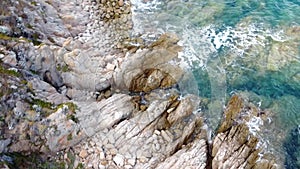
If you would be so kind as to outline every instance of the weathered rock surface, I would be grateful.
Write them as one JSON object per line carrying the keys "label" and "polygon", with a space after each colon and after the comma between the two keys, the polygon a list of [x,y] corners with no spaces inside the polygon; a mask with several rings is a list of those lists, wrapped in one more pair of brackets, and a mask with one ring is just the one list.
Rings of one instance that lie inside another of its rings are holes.
{"label": "weathered rock surface", "polygon": [[69,99],[65,96],[57,92],[57,91],[55,88],[44,81],[37,79],[33,79],[29,81],[28,80],[28,85],[32,90],[35,94],[35,98],[43,100],[47,100],[48,102],[53,103],[56,105],[69,101]]}
{"label": "weathered rock surface", "polygon": [[183,169],[186,168],[196,168],[203,169],[207,168],[206,163],[207,165],[207,145],[205,140],[203,139],[197,139],[190,145],[188,145],[184,147],[180,150],[171,156],[167,158],[164,162],[159,164],[157,167],[158,169],[173,168]]}
{"label": "weathered rock surface", "polygon": [[116,94],[111,97],[105,100],[103,100],[99,102],[77,102],[76,105],[80,106],[81,112],[76,115],[84,131],[88,136],[92,136],[96,133],[104,129],[109,128],[110,128],[121,121],[122,120],[127,118],[133,113],[134,107],[133,103],[131,101],[131,97],[127,95],[123,94]]}
{"label": "weathered rock surface", "polygon": [[[84,117],[88,117],[90,113],[94,114],[93,118],[97,117],[97,110],[86,112],[78,119],[83,121],[82,126],[90,125],[85,131],[91,135],[95,133],[91,138],[91,142],[95,142],[95,149],[100,149],[100,152],[91,153],[102,157],[101,153],[105,154],[100,164],[109,164],[115,167],[121,167],[130,166],[136,168],[154,168],[162,161],[166,158],[177,152],[180,147],[191,141],[191,137],[198,136],[203,132],[200,128],[202,124],[201,119],[198,115],[193,114],[200,100],[193,96],[187,96],[180,100],[174,95],[158,97],[145,97],[147,105],[145,110],[138,110],[140,102],[133,102],[133,99],[127,95],[121,94],[116,94],[108,99],[100,102],[98,110],[100,121],[96,122]],[[202,162],[197,162],[206,167],[206,142],[203,138],[200,144],[195,143],[194,147],[199,147],[203,149],[195,151],[191,149],[187,149],[177,154],[179,156],[185,153],[194,155],[189,159],[196,158],[202,159]],[[85,124],[85,121],[90,121],[89,124]],[[185,161],[186,165],[189,165],[188,161]],[[113,102],[118,104],[110,105]],[[180,112],[184,112],[182,115]],[[196,159],[194,165],[196,165]]]}
{"label": "weathered rock surface", "polygon": [[[0,57],[1,61],[0,74],[1,109],[4,113],[0,115],[0,151],[7,155],[0,155],[0,162],[10,160],[9,153],[42,153],[47,154],[58,153],[50,159],[65,161],[70,168],[82,165],[87,168],[206,168],[211,166],[215,168],[230,168],[241,167],[271,168],[275,165],[271,158],[263,156],[258,146],[259,138],[255,137],[256,128],[250,125],[251,119],[259,118],[259,111],[251,106],[249,111],[241,99],[237,97],[233,97],[225,111],[225,118],[213,142],[212,151],[208,144],[206,131],[203,126],[203,120],[200,113],[196,113],[201,99],[193,95],[183,95],[174,87],[182,77],[184,72],[176,62],[178,53],[182,49],[177,43],[179,39],[173,34],[164,34],[156,41],[143,47],[129,48],[125,43],[129,37],[129,30],[132,26],[129,1],[117,0],[84,0],[75,2],[52,0],[45,2],[10,1],[2,0],[0,4],[0,9],[7,7],[8,11],[5,16],[0,18]],[[127,57],[123,52],[129,51]]]}
{"label": "weathered rock surface", "polygon": [[171,63],[172,60],[175,61],[181,48],[178,44],[177,46],[178,39],[176,35],[170,34],[164,34],[155,42],[145,49],[139,50],[135,53],[129,54],[120,67],[114,74],[114,81],[117,88],[137,92],[141,91],[148,92],[154,89],[159,88],[165,88],[169,87],[173,85],[180,80],[183,74],[183,70],[177,65]]}
{"label": "weathered rock surface", "polygon": [[[258,126],[251,126],[251,120],[254,119],[258,121],[263,121],[260,116],[259,110],[255,107],[248,105],[239,97],[235,95],[230,100],[226,109],[224,113],[225,118],[212,145],[212,168],[218,169],[219,168],[267,168],[269,169],[278,167],[274,160],[275,158],[268,159],[268,154],[261,154],[262,149],[258,146],[259,139],[255,135],[259,130],[261,124],[253,124]],[[254,129],[250,128],[254,127]]]}

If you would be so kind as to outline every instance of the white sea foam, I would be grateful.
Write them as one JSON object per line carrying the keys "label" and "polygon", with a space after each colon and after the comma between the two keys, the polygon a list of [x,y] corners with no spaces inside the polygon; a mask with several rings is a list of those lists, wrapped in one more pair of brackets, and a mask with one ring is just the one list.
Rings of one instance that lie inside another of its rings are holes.
{"label": "white sea foam", "polygon": [[253,117],[247,122],[246,123],[249,128],[250,133],[254,135],[255,136],[257,136],[257,134],[260,130],[260,128],[263,124],[263,122],[261,118],[259,117],[253,116],[255,117]]}
{"label": "white sea foam", "polygon": [[[190,24],[188,18],[176,18],[176,20],[163,20],[171,15],[166,13],[161,9],[164,5],[165,1],[153,0],[146,1],[142,0],[132,0],[132,8],[134,27],[134,34],[140,34],[147,38],[150,36],[156,37],[166,32],[172,32],[177,34],[181,40],[179,44],[185,48],[179,55],[181,59],[180,66],[189,68],[198,67],[206,67],[207,61],[210,57],[217,56],[216,53],[223,48],[228,48],[233,52],[243,57],[247,50],[254,46],[266,46],[268,42],[268,38],[270,37],[274,40],[279,41],[283,41],[287,40],[283,36],[283,31],[275,31],[267,29],[263,24],[257,24],[241,23],[235,27],[222,27],[215,25],[209,25],[198,28]],[[159,20],[160,16],[166,16],[161,21]]]}

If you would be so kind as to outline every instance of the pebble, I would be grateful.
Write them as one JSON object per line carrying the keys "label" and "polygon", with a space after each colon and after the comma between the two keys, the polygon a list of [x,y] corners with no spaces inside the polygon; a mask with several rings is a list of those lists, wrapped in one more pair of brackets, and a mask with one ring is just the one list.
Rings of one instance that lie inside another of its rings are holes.
{"label": "pebble", "polygon": [[105,159],[105,153],[104,152],[100,152],[99,156],[101,157],[99,157],[100,159],[101,160]]}
{"label": "pebble", "polygon": [[84,149],[80,151],[79,156],[84,159],[85,158],[88,156],[88,152]]}
{"label": "pebble", "polygon": [[113,71],[115,69],[115,65],[108,63],[106,67],[107,70]]}
{"label": "pebble", "polygon": [[118,150],[114,148],[110,150],[111,155],[116,155],[118,151],[116,151]]}
{"label": "pebble", "polygon": [[170,136],[165,132],[167,131],[162,130],[161,133],[162,136],[166,141],[171,142],[172,142],[172,140]]}
{"label": "pebble", "polygon": [[125,165],[124,168],[127,169],[131,169],[134,168],[130,165]]}
{"label": "pebble", "polygon": [[145,157],[143,156],[139,158],[139,160],[141,163],[145,163],[149,160]]}
{"label": "pebble", "polygon": [[107,161],[108,160],[112,160],[113,159],[112,154],[111,156],[110,154],[106,156]]}
{"label": "pebble", "polygon": [[154,132],[156,135],[160,135],[160,131],[156,130]]}
{"label": "pebble", "polygon": [[123,0],[119,0],[118,3],[118,4],[120,7],[124,5],[124,1]]}
{"label": "pebble", "polygon": [[136,159],[135,159],[131,158],[133,159],[128,159],[127,163],[128,161],[128,165],[129,164],[133,166],[136,164]]}
{"label": "pebble", "polygon": [[99,166],[99,169],[106,169],[105,165],[99,164],[98,168]]}
{"label": "pebble", "polygon": [[92,147],[95,146],[95,142],[91,141],[90,140],[90,144]]}
{"label": "pebble", "polygon": [[94,152],[94,148],[88,148],[88,154],[92,154]]}
{"label": "pebble", "polygon": [[107,144],[104,146],[108,149],[110,149],[114,148],[114,145],[113,144]]}
{"label": "pebble", "polygon": [[99,164],[104,166],[108,164],[109,163],[105,160],[101,160],[100,162],[101,163]]}
{"label": "pebble", "polygon": [[118,154],[113,158],[113,161],[119,166],[124,166],[124,157],[122,155]]}
{"label": "pebble", "polygon": [[109,135],[108,138],[109,143],[114,144],[115,142],[115,137],[114,139],[113,135]]}

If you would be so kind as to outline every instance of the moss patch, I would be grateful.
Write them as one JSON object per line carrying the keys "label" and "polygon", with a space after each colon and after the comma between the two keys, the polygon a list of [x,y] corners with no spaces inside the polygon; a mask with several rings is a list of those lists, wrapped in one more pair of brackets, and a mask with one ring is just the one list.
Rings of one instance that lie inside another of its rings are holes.
{"label": "moss patch", "polygon": [[19,72],[12,70],[11,70],[4,68],[1,64],[0,67],[0,74],[3,74],[13,76],[20,77],[21,74]]}
{"label": "moss patch", "polygon": [[68,108],[71,112],[75,112],[78,108],[77,105],[71,102],[66,102],[68,103],[63,103],[58,105],[56,109],[57,111],[59,108],[63,108],[64,105],[68,106]]}
{"label": "moss patch", "polygon": [[[24,155],[20,153],[6,153],[8,154],[4,154],[7,160],[3,161],[2,164],[2,165],[5,164],[10,168],[30,168],[49,169],[65,169],[65,162],[47,161],[42,159],[40,155],[37,153],[33,153],[29,155]],[[1,162],[0,165],[1,166]]]}
{"label": "moss patch", "polygon": [[56,65],[56,69],[59,71],[64,72],[69,72],[70,70],[68,66],[66,65],[59,65],[57,67]]}
{"label": "moss patch", "polygon": [[39,99],[34,99],[32,102],[32,103],[37,105],[41,107],[42,108],[52,109],[53,104],[49,102],[44,101]]}
{"label": "moss patch", "polygon": [[5,34],[1,33],[0,34],[0,40],[12,40],[13,38]]}

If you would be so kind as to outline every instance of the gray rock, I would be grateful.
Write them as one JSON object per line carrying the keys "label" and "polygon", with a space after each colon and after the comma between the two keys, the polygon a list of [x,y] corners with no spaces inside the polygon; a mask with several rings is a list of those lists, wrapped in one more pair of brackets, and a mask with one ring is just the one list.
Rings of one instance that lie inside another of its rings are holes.
{"label": "gray rock", "polygon": [[198,139],[189,145],[185,147],[184,147],[174,154],[165,160],[156,167],[157,169],[174,168],[178,169],[193,168],[205,169],[206,168],[207,158],[207,145],[205,140],[203,139]]}
{"label": "gray rock", "polygon": [[63,95],[57,92],[57,91],[54,87],[47,83],[41,80],[35,78],[29,81],[28,80],[28,84],[32,87],[33,92],[35,93],[35,97],[39,99],[44,100],[48,102],[56,104],[56,105],[69,101],[69,99]]}
{"label": "gray rock", "polygon": [[95,85],[95,90],[99,92],[101,92],[110,88],[111,84],[109,80],[107,79],[100,79],[98,84]]}
{"label": "gray rock", "polygon": [[7,146],[11,143],[11,139],[7,138],[9,139],[1,140],[0,141],[0,153],[2,153],[6,151],[7,150]]}
{"label": "gray rock", "polygon": [[[170,77],[166,81],[166,86],[170,86],[175,83],[179,81],[183,74],[183,70],[177,66],[169,63],[172,60],[176,59],[181,48],[180,46],[175,43],[179,40],[172,34],[164,34],[155,42],[147,49],[139,50],[135,53],[128,56],[121,65],[119,69],[115,71],[114,76],[114,82],[117,88],[124,90],[129,90],[134,91],[135,87],[139,86],[143,86],[147,84],[155,84],[166,77],[166,76]],[[150,90],[147,90],[147,92],[153,90],[153,88],[157,88],[164,85],[158,84],[157,85],[149,87]],[[148,75],[146,75],[149,70],[158,70],[156,73],[152,74],[153,71]],[[141,79],[136,82],[137,85],[132,85],[136,79]],[[152,76],[156,77],[156,81],[152,81]],[[147,77],[142,79],[139,77],[143,77],[144,74]],[[163,71],[163,77],[159,76]]]}
{"label": "gray rock", "polygon": [[[260,168],[263,166],[267,166],[267,168],[277,168],[273,157],[269,158],[270,154],[266,153],[262,153],[262,149],[258,145],[259,139],[255,135],[256,131],[250,130],[250,126],[247,122],[254,118],[259,118],[257,112],[257,108],[250,104],[247,104],[243,99],[236,95],[230,100],[224,113],[226,118],[223,121],[219,129],[219,132],[213,142],[212,155],[212,168],[221,169],[225,167],[236,168]],[[248,112],[246,114],[242,112]],[[256,126],[259,128],[262,126]]]}
{"label": "gray rock", "polygon": [[35,52],[38,53],[34,61],[35,72],[36,70],[40,75],[43,80],[47,82],[56,88],[58,88],[62,86],[63,84],[63,80],[56,68],[56,63],[53,51],[51,50],[49,46],[42,46]]}
{"label": "gray rock", "polygon": [[61,150],[72,146],[79,143],[82,139],[86,138],[87,136],[81,129],[79,125],[79,124],[71,119],[66,114],[64,107],[63,108],[59,108],[56,112],[51,114],[48,118],[47,116],[47,121],[50,121],[50,124],[48,124],[48,127],[45,133],[46,141],[46,143],[49,148],[52,152],[56,152]]}
{"label": "gray rock", "polygon": [[87,135],[90,136],[94,135],[97,132],[106,128],[110,128],[121,120],[127,118],[132,112],[133,114],[134,107],[130,96],[123,94],[114,94],[109,98],[105,100],[100,101],[99,103],[95,102],[76,102],[76,103],[80,108],[80,112],[78,112],[76,116],[79,120],[82,128]]}

